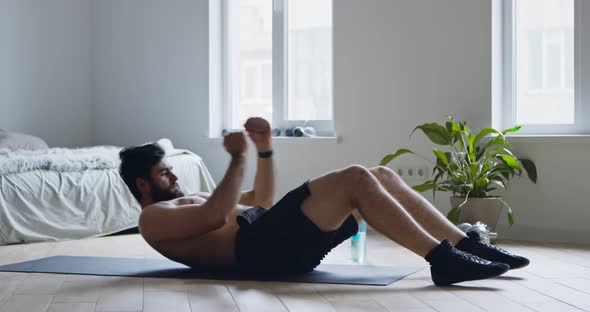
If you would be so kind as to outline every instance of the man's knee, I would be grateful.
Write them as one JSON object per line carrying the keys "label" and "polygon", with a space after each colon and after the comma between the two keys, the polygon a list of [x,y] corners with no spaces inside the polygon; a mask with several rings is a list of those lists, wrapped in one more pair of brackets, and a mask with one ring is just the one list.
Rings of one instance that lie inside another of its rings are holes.
{"label": "man's knee", "polygon": [[351,196],[356,197],[360,196],[378,187],[380,183],[376,177],[372,174],[370,170],[362,166],[358,165],[353,165],[346,168],[343,171],[345,175],[345,182],[348,187],[348,191]]}
{"label": "man's knee", "polygon": [[370,171],[379,181],[387,181],[400,184],[403,184],[403,179],[394,171],[387,167],[383,166],[379,166],[377,167],[371,168]]}
{"label": "man's knee", "polygon": [[352,181],[356,183],[363,183],[372,178],[372,175],[370,171],[366,168],[360,165],[351,165],[343,170],[343,172],[346,178],[350,181]]}

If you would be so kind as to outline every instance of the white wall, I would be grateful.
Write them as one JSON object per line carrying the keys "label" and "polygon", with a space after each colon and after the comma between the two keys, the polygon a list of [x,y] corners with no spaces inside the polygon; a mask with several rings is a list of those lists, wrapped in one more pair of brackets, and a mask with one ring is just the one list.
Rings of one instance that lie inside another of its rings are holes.
{"label": "white wall", "polygon": [[208,18],[206,1],[177,0],[173,1],[147,0],[102,0],[93,2],[93,28],[94,45],[93,62],[94,100],[94,144],[136,144],[162,137],[169,137],[179,146],[194,148],[197,137],[206,133],[207,126],[208,80]]}
{"label": "white wall", "polygon": [[[490,124],[490,66],[490,6],[488,1],[456,0],[436,1],[334,0],[334,79],[335,125],[343,143],[328,142],[281,140],[275,141],[279,178],[279,196],[306,180],[333,169],[355,163],[371,166],[378,164],[382,156],[395,149],[421,143],[425,140],[417,134],[410,144],[407,137],[416,124],[433,120],[442,120],[449,114],[486,126]],[[179,0],[166,2],[154,0],[102,0],[93,2],[95,115],[95,144],[136,144],[168,136],[179,146],[192,149],[204,157],[216,181],[223,177],[228,161],[219,140],[207,140],[208,110],[208,6],[206,0],[197,1]],[[252,158],[247,185],[252,183],[255,163]],[[418,163],[415,159],[407,158],[406,163]],[[430,152],[425,145],[419,150]]]}
{"label": "white wall", "polygon": [[78,146],[91,144],[90,39],[90,0],[0,0],[0,129],[29,133],[40,136],[52,146]]}
{"label": "white wall", "polygon": [[[397,147],[407,146],[409,133],[417,123],[443,119],[447,113],[487,125],[490,119],[490,79],[489,75],[490,59],[489,4],[485,1],[456,0],[438,1],[338,0],[334,2],[335,121],[338,133],[344,139],[341,144],[331,143],[276,141],[280,176],[279,192],[283,193],[298,184],[325,171],[353,163],[375,166],[383,155]],[[208,104],[208,48],[203,43],[208,41],[207,1],[175,1],[165,4],[161,1],[131,1],[102,0],[93,2],[94,30],[95,144],[134,144],[168,135],[178,145],[194,149],[204,156],[217,179],[223,175],[227,162],[219,141],[206,139]]]}
{"label": "white wall", "polygon": [[[208,0],[181,0],[169,1],[147,0],[91,0],[91,19],[75,13],[84,13],[87,2],[60,0],[61,6],[38,1],[15,0],[2,3],[0,14],[0,42],[0,94],[2,98],[1,128],[7,123],[19,130],[46,132],[53,142],[83,143],[89,134],[85,125],[92,124],[93,144],[131,145],[169,136],[178,147],[188,148],[203,156],[217,182],[223,176],[228,162],[220,141],[207,139],[208,125]],[[410,142],[407,135],[418,123],[441,120],[448,114],[482,127],[491,125],[491,8],[489,0],[455,0],[336,0],[334,4],[334,76],[335,124],[343,143],[302,140],[277,140],[275,146],[279,175],[279,196],[306,180],[329,170],[353,163],[369,166],[377,164],[383,155],[401,147],[410,147],[425,153],[431,153],[425,139],[418,133]],[[513,182],[511,192],[505,197],[515,209],[517,225],[506,236],[526,239],[588,242],[590,213],[585,195],[589,189],[586,182],[590,169],[584,164],[590,153],[590,146],[567,143],[520,143],[515,145],[524,155],[533,158],[539,167],[539,184],[535,185],[524,180]],[[59,123],[60,117],[36,118],[34,123],[23,123],[22,113],[36,110],[43,111],[36,116],[48,115],[49,107],[61,107],[61,113],[73,111],[65,123]],[[75,106],[74,95],[84,98],[91,96],[93,105],[92,123],[84,122],[87,110],[85,105]],[[443,211],[448,209],[447,198],[441,193],[436,203]],[[399,160],[396,165],[412,165],[420,162],[410,157]],[[39,15],[27,23],[15,17],[26,13]],[[254,174],[254,157],[251,158],[247,185],[251,185]],[[91,44],[91,74],[84,63]],[[23,24],[20,34],[5,30]],[[39,49],[49,41],[55,42],[48,51]],[[87,20],[92,21],[89,38],[83,35],[88,29]],[[29,109],[5,103],[18,102],[28,105]],[[89,79],[93,92],[86,90],[84,80]],[[49,16],[69,16],[57,21],[49,20]],[[47,64],[39,61],[48,57],[53,61]],[[78,65],[64,69],[71,61]],[[3,111],[9,106],[10,118]],[[65,27],[66,23],[75,23],[75,27]]]}
{"label": "white wall", "polygon": [[514,144],[521,155],[535,160],[538,170],[538,184],[534,184],[523,178],[513,183],[505,198],[515,210],[516,224],[510,231],[505,232],[507,237],[530,240],[543,241],[555,241],[576,242],[590,244],[590,207],[587,195],[590,194],[590,187],[588,183],[590,175],[590,168],[587,164],[590,154],[590,145],[588,140],[563,140],[551,139],[550,143],[539,140]]}

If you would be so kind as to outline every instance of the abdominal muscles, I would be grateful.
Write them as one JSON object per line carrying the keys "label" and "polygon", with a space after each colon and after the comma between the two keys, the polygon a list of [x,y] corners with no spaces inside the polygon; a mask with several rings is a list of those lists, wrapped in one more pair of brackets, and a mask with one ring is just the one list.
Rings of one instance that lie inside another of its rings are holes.
{"label": "abdominal muscles", "polygon": [[231,212],[227,222],[223,227],[198,237],[170,242],[163,242],[152,247],[169,259],[179,262],[194,268],[213,269],[230,269],[236,266],[235,255],[235,239],[237,231],[239,227],[236,221],[236,217],[243,209],[236,209]]}

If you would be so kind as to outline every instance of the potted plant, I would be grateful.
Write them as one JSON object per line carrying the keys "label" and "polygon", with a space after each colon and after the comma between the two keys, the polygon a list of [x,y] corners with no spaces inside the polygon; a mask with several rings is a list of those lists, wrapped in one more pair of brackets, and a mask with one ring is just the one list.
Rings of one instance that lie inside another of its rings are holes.
{"label": "potted plant", "polygon": [[436,158],[434,162],[408,149],[399,149],[395,153],[387,155],[381,160],[381,165],[386,165],[399,156],[406,154],[413,154],[431,162],[434,167],[432,174],[433,178],[420,185],[413,186],[414,190],[421,192],[432,190],[434,195],[437,191],[452,192],[451,209],[446,217],[455,224],[466,222],[472,223],[480,221],[488,225],[494,230],[503,207],[507,208],[508,223],[511,227],[514,222],[512,209],[500,196],[496,195],[494,191],[507,189],[509,180],[515,176],[521,176],[524,171],[534,184],[537,179],[536,165],[529,159],[517,158],[511,150],[512,146],[507,142],[505,134],[516,132],[522,127],[519,126],[501,131],[491,128],[486,128],[474,135],[464,122],[456,122],[450,115],[446,124],[428,123],[417,126],[410,135],[419,129],[435,144],[448,147],[446,151],[432,148]]}

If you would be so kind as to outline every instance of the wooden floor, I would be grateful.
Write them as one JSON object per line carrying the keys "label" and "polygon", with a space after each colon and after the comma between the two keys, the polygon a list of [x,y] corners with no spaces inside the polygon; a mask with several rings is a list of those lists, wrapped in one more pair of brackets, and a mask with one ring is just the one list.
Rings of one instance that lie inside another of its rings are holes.
{"label": "wooden floor", "polygon": [[[373,233],[369,236],[368,251],[368,263],[378,265],[418,265],[425,269],[387,287],[313,284],[245,282],[140,278],[130,278],[44,274],[0,273],[0,311],[42,312],[47,311],[300,311],[470,311],[590,311],[590,247],[517,242],[502,242],[501,246],[531,258],[532,264],[524,269],[509,272],[500,278],[484,281],[463,283],[459,286],[439,288],[432,285],[426,262],[379,235]],[[138,235],[121,236],[54,243],[41,243],[0,247],[0,265],[55,255],[74,255],[160,258]],[[326,257],[325,263],[349,263],[350,244],[346,242]]]}

